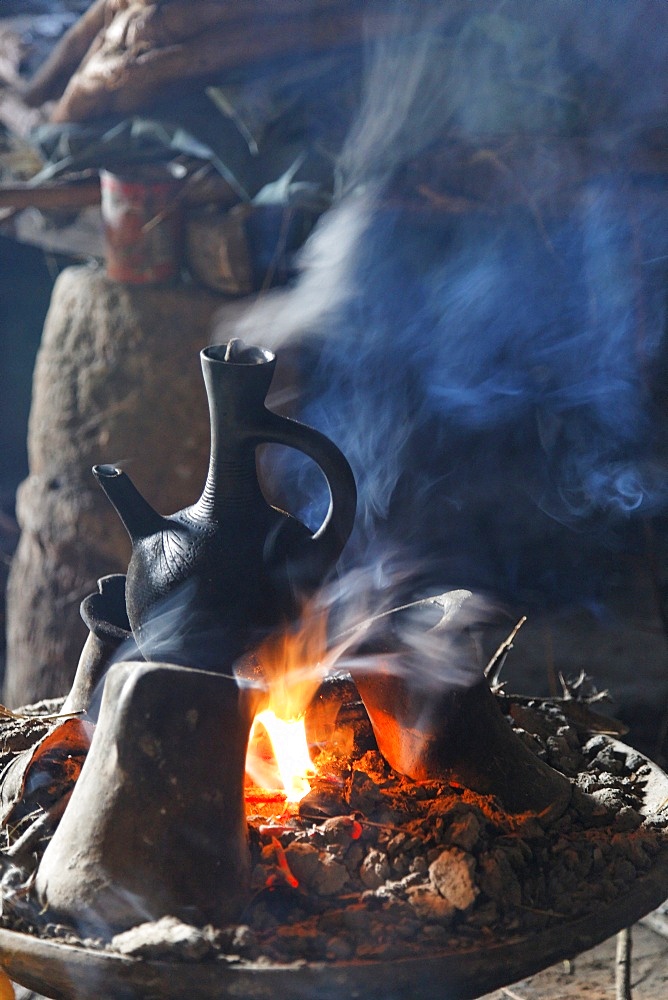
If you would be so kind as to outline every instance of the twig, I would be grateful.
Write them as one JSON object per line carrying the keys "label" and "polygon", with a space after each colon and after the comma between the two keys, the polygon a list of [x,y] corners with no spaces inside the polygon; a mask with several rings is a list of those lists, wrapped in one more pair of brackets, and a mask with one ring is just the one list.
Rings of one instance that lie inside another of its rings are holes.
{"label": "twig", "polygon": [[0,185],[0,208],[9,208],[20,210],[30,207],[47,210],[70,208],[80,209],[100,202],[99,183],[97,179],[65,183],[61,182],[36,186],[25,183],[6,184]]}
{"label": "twig", "polygon": [[43,812],[14,843],[4,852],[6,857],[12,858],[13,863],[26,856],[35,850],[40,840],[52,830],[59,822],[71,797],[71,789]]}
{"label": "twig", "polygon": [[484,671],[485,676],[489,681],[493,687],[497,682],[509,651],[512,648],[513,642],[519,630],[527,620],[526,616],[522,616],[515,626],[510,634],[499,646],[491,658]]}
{"label": "twig", "polygon": [[626,928],[618,933],[616,941],[616,959],[615,972],[616,1000],[632,1000],[631,977],[632,935],[631,928]]}
{"label": "twig", "polygon": [[84,714],[83,709],[68,713],[57,713],[44,715],[32,714],[27,714],[13,711],[0,703],[0,720],[4,719],[20,721],[37,721],[41,722],[45,721],[64,720],[80,716]]}

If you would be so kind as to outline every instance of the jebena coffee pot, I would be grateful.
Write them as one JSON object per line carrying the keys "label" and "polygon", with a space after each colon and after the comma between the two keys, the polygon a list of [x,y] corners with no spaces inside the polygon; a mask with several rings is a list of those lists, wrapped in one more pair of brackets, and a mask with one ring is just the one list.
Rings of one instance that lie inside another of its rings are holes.
{"label": "jebena coffee pot", "polygon": [[[193,505],[169,517],[158,514],[120,468],[98,464],[93,471],[129,533],[133,545],[126,586],[127,613],[135,640],[145,659],[169,661],[230,674],[234,661],[272,630],[297,618],[305,597],[313,592],[334,566],[352,530],[356,506],[356,486],[349,464],[336,446],[319,431],[268,410],[264,402],[275,370],[275,356],[269,351],[232,340],[225,345],[206,347],[200,355],[210,414],[211,445],[209,469],[202,495]],[[268,503],[259,485],[256,464],[256,447],[271,442],[302,451],[317,463],[326,478],[330,494],[329,508],[321,527],[314,534],[296,518]]]}

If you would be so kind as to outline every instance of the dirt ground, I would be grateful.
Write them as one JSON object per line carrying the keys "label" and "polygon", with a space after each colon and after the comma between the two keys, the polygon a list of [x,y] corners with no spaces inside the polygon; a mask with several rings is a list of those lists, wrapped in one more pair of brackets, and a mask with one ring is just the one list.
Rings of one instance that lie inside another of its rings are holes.
{"label": "dirt ground", "polygon": [[[561,962],[534,976],[485,996],[482,1000],[615,1000],[615,970],[616,938],[613,937],[590,951],[578,956],[573,962]],[[668,993],[668,923],[664,918],[665,927],[663,936],[641,922],[632,928],[631,987],[633,1000],[665,1000]]]}

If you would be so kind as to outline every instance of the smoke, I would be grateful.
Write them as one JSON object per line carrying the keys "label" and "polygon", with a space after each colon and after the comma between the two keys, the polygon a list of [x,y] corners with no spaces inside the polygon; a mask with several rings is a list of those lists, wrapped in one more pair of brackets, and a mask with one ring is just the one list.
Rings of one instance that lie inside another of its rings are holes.
{"label": "smoke", "polygon": [[[352,463],[360,494],[358,524],[346,554],[348,568],[395,557],[416,569],[397,600],[464,586],[531,603],[593,599],[608,551],[633,543],[634,525],[666,507],[665,444],[656,416],[656,379],[664,330],[668,205],[645,162],[664,96],[665,14],[656,4],[627,5],[556,3],[540,8],[510,2],[397,19],[397,32],[369,50],[365,86],[338,163],[339,201],[323,218],[301,255],[299,277],[290,290],[262,297],[246,313],[223,316],[219,336],[237,335],[276,348],[299,370],[298,390],[290,403],[293,414],[330,434]],[[294,511],[294,497],[281,484],[301,483],[301,516],[317,527],[327,503],[318,471],[294,456],[271,454],[268,477],[279,498]]]}

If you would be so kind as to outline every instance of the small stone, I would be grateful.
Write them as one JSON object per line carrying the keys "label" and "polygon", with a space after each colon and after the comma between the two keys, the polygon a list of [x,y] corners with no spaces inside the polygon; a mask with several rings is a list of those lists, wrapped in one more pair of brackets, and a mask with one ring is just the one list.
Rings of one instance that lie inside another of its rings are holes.
{"label": "small stone", "polygon": [[637,876],[636,870],[631,862],[623,858],[616,860],[613,866],[613,874],[615,879],[619,879],[625,884],[633,882]]}
{"label": "small stone", "polygon": [[400,878],[411,870],[412,863],[408,856],[404,854],[401,854],[392,859],[391,866],[392,874],[398,878]]}
{"label": "small stone", "polygon": [[626,766],[630,772],[636,772],[647,764],[646,758],[636,752],[630,752],[626,758]]}
{"label": "small stone", "polygon": [[535,736],[521,728],[515,728],[514,732],[521,742],[533,753],[540,758],[546,758],[546,750],[542,742]]}
{"label": "small stone", "polygon": [[216,939],[217,943],[226,954],[237,955],[252,959],[256,958],[259,953],[259,947],[256,935],[248,925],[241,924],[231,926],[220,931]]}
{"label": "small stone", "polygon": [[585,791],[578,784],[573,787],[572,802],[573,807],[585,823],[589,823],[596,819],[604,819],[608,814],[608,808],[593,792]]}
{"label": "small stone", "polygon": [[390,858],[394,858],[401,850],[409,838],[405,831],[397,834],[388,841],[386,848],[387,853]]}
{"label": "small stone", "polygon": [[348,878],[348,870],[334,856],[326,851],[320,851],[312,845],[302,842],[294,842],[285,847],[285,855],[289,868],[297,880],[306,887],[317,894],[323,896],[333,895],[341,890]]}
{"label": "small stone", "polygon": [[425,874],[427,873],[429,866],[427,860],[424,856],[419,855],[414,858],[410,864],[409,871],[414,873]]}
{"label": "small stone", "polygon": [[381,792],[372,779],[363,771],[357,769],[353,771],[348,799],[350,808],[355,811],[359,811],[367,815],[373,813],[374,808],[382,798]]}
{"label": "small stone", "polygon": [[583,747],[583,752],[588,759],[592,759],[601,751],[607,749],[610,745],[609,738],[601,734],[594,736],[587,741]]}
{"label": "small stone", "polygon": [[124,955],[130,955],[147,959],[176,958],[186,961],[197,961],[214,952],[214,944],[210,935],[203,930],[184,923],[172,916],[165,916],[158,921],[146,922],[114,936],[111,942],[112,949]]}
{"label": "small stone", "polygon": [[475,858],[458,848],[452,848],[444,850],[440,855],[429,867],[429,875],[431,883],[435,889],[457,909],[466,910],[472,905],[480,891],[474,880],[475,864]]}
{"label": "small stone", "polygon": [[373,889],[377,888],[390,878],[391,871],[387,855],[377,850],[371,850],[363,861],[359,873],[362,883],[368,888]]}
{"label": "small stone", "polygon": [[340,937],[331,937],[327,943],[326,950],[326,958],[335,961],[340,961],[348,959],[352,956],[354,950],[352,945],[347,939]]}
{"label": "small stone", "polygon": [[345,866],[336,861],[331,855],[324,854],[321,858],[321,862],[316,876],[311,883],[311,887],[319,896],[331,896],[341,891],[348,879],[348,872]]}
{"label": "small stone", "polygon": [[355,934],[362,933],[369,928],[370,920],[370,910],[365,904],[353,904],[344,909],[342,915],[343,924],[349,931]]}
{"label": "small stone", "polygon": [[620,776],[628,773],[625,754],[618,751],[611,746],[606,746],[599,751],[589,762],[587,766],[589,771],[603,771],[611,774]]}
{"label": "small stone", "polygon": [[467,917],[468,925],[483,928],[490,928],[498,918],[498,910],[496,904],[491,900],[482,906],[478,907]]}
{"label": "small stone", "polygon": [[642,815],[630,806],[623,806],[617,814],[613,822],[613,831],[617,833],[629,832],[635,830],[642,825],[643,819]]}
{"label": "small stone", "polygon": [[481,890],[494,901],[500,904],[510,903],[516,904],[521,902],[521,888],[518,880],[505,854],[498,850],[480,857],[480,875],[479,882]]}
{"label": "small stone", "polygon": [[605,787],[603,788],[595,789],[591,794],[594,799],[610,814],[614,814],[620,811],[624,806],[624,802],[622,797],[617,789]]}
{"label": "small stone", "polygon": [[337,817],[348,812],[348,805],[342,794],[336,789],[325,785],[321,783],[299,801],[299,816],[309,818],[326,816]]}
{"label": "small stone", "polygon": [[435,922],[441,924],[449,924],[456,911],[456,907],[448,900],[441,895],[430,886],[421,885],[412,887],[407,890],[407,898],[417,917],[421,920]]}
{"label": "small stone", "polygon": [[551,735],[552,730],[541,712],[529,705],[520,704],[513,702],[510,707],[510,715],[516,726],[532,735],[545,739]]}
{"label": "small stone", "polygon": [[448,839],[449,843],[462,849],[469,852],[475,847],[479,840],[481,831],[481,826],[476,816],[472,811],[454,819],[448,831]]}
{"label": "small stone", "polygon": [[349,816],[337,816],[326,820],[319,828],[323,834],[327,843],[334,844],[348,845],[353,841],[359,838],[361,831],[360,823]]}
{"label": "small stone", "polygon": [[320,852],[317,848],[309,844],[301,842],[293,842],[285,847],[285,857],[291,872],[299,882],[309,885],[317,875],[321,862],[326,856],[324,852]]}
{"label": "small stone", "polygon": [[568,745],[571,751],[576,752],[580,755],[580,743],[576,731],[570,726],[567,725],[558,727],[556,733],[557,737],[563,737]]}
{"label": "small stone", "polygon": [[446,928],[443,924],[433,923],[425,923],[421,930],[421,936],[425,939],[437,946],[446,946],[448,939],[448,934]]}

